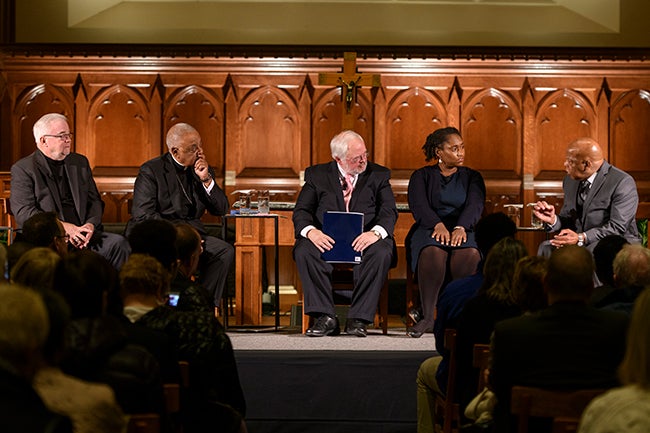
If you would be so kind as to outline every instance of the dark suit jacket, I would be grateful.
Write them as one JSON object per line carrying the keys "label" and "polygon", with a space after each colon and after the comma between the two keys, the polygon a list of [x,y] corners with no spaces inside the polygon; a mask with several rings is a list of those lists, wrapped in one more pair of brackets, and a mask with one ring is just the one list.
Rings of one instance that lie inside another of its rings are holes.
{"label": "dark suit jacket", "polygon": [[610,388],[618,384],[616,372],[624,354],[628,319],[624,314],[599,310],[579,303],[562,302],[554,304],[538,313],[501,321],[496,324],[492,344],[492,363],[490,379],[498,400],[496,412],[497,431],[507,431],[511,387],[519,385],[558,389]]}
{"label": "dark suit jacket", "polygon": [[[329,163],[316,165],[308,168],[305,172],[305,183],[297,200],[293,214],[293,220],[296,238],[301,238],[300,231],[307,226],[312,225],[318,229],[322,229],[323,216],[326,211],[345,211],[345,205],[337,163],[333,161]],[[397,212],[394,195],[389,181],[390,177],[390,170],[382,166],[369,162],[365,171],[359,175],[350,201],[349,210],[353,212],[359,212],[364,214],[364,231],[369,231],[374,225],[380,225],[392,237],[397,216]]]}
{"label": "dark suit jacket", "polygon": [[[132,210],[132,216],[127,226],[127,236],[135,223],[149,219],[165,219],[173,222],[182,221],[193,225],[201,234],[205,235],[205,228],[200,219],[206,210],[214,215],[221,216],[228,212],[229,202],[223,191],[215,184],[209,195],[196,175],[193,175],[193,198],[196,205],[194,215],[190,215],[187,219],[182,218],[183,203],[186,199],[181,189],[172,157],[168,152],[143,164],[135,181]],[[210,167],[210,172],[214,179],[214,172]],[[187,169],[192,170],[192,166]]]}
{"label": "dark suit jacket", "polygon": [[[21,228],[25,221],[34,214],[45,211],[55,211],[61,220],[65,221],[62,211],[61,198],[53,175],[43,153],[39,149],[35,152],[15,163],[11,168],[11,196],[10,200],[12,212],[15,217],[18,228]],[[102,230],[101,221],[103,213],[104,205],[93,178],[87,157],[76,153],[71,153],[64,159],[64,166],[70,183],[70,187],[76,210],[82,224],[89,222],[93,224],[96,230]]]}
{"label": "dark suit jacket", "polygon": [[635,180],[628,174],[605,161],[599,171],[591,186],[583,207],[582,217],[578,218],[576,207],[577,193],[580,182],[566,176],[563,182],[564,202],[559,215],[562,228],[568,228],[580,233],[585,231],[589,244],[592,244],[610,234],[615,234],[623,236],[630,242],[639,243],[640,239],[636,223],[636,213],[639,200]]}

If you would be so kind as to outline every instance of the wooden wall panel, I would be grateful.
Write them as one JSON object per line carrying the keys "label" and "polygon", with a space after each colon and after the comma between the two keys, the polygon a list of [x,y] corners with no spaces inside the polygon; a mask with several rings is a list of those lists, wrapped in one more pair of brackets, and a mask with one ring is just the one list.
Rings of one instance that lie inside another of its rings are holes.
{"label": "wooden wall panel", "polygon": [[563,170],[567,145],[579,137],[590,137],[597,138],[597,126],[595,122],[595,115],[592,104],[581,93],[568,89],[564,89],[550,92],[541,99],[536,115],[535,124],[537,156],[541,173],[557,173]]}
{"label": "wooden wall panel", "polygon": [[519,103],[506,93],[494,88],[479,91],[463,102],[462,125],[461,131],[466,145],[466,165],[480,171],[498,172],[502,176],[509,178],[516,178],[521,175],[522,165],[522,147],[521,143],[522,133],[522,116]]}
{"label": "wooden wall panel", "polygon": [[168,100],[165,101],[164,112],[164,127],[161,132],[159,141],[155,142],[157,150],[156,156],[167,151],[166,140],[166,133],[175,123],[187,123],[195,127],[201,136],[202,144],[206,159],[217,174],[217,178],[221,178],[225,168],[225,148],[224,144],[225,118],[225,107],[223,99],[213,91],[194,84],[179,88],[170,94]]}
{"label": "wooden wall panel", "polygon": [[14,86],[16,97],[11,118],[11,123],[16,133],[11,152],[14,161],[32,153],[37,148],[33,134],[33,125],[44,113],[55,112],[63,114],[67,117],[70,124],[71,131],[75,132],[74,105],[70,89],[66,89],[47,83],[43,83],[32,86],[22,87],[18,85]]}
{"label": "wooden wall panel", "polygon": [[620,95],[612,104],[611,115],[612,132],[610,142],[610,159],[612,163],[629,172],[636,177],[648,180],[647,176],[650,163],[650,92],[646,90],[634,89]]}
{"label": "wooden wall panel", "polygon": [[394,171],[394,176],[408,179],[414,170],[426,164],[422,147],[426,141],[426,137],[436,129],[447,126],[447,114],[445,105],[437,94],[426,89],[415,87],[398,92],[389,102],[386,117],[386,159],[385,164]]}
{"label": "wooden wall panel", "polygon": [[88,157],[93,168],[137,167],[150,156],[151,140],[149,133],[151,118],[149,109],[150,105],[143,95],[135,90],[121,85],[111,86],[96,94],[94,98],[89,101],[88,115],[83,118],[87,124],[84,133],[78,133],[75,141],[77,150]]}

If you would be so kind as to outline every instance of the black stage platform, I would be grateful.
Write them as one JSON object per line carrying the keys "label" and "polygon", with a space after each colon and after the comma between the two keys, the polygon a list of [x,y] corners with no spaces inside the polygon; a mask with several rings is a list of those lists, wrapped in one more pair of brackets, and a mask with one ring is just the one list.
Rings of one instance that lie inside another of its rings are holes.
{"label": "black stage platform", "polygon": [[293,345],[306,341],[312,347],[295,350],[237,350],[237,337],[233,339],[240,377],[247,402],[247,425],[250,433],[412,433],[416,432],[416,373],[421,362],[435,353],[433,349],[434,338],[421,339],[422,350],[367,350],[332,350],[330,345],[339,340],[344,348],[356,344],[359,339],[366,345],[374,341],[378,347],[404,342],[403,338],[377,335],[362,339],[354,337],[328,337],[328,350],[312,350],[315,344],[314,339],[298,335],[293,338]]}

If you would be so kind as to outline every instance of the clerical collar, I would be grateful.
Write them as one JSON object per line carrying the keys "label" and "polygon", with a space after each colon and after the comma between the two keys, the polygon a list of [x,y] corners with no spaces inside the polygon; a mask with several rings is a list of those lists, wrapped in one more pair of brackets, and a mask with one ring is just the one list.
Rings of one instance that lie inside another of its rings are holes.
{"label": "clerical collar", "polygon": [[184,171],[189,167],[184,166],[179,162],[177,161],[171,152],[169,152],[169,154],[171,158],[174,163],[177,170],[180,171]]}

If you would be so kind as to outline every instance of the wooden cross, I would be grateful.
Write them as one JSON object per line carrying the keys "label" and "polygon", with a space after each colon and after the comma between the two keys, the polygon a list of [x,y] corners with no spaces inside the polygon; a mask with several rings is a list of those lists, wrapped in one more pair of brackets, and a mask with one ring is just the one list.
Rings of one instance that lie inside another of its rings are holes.
{"label": "wooden cross", "polygon": [[356,53],[352,52],[345,52],[343,69],[342,73],[319,73],[319,85],[335,85],[341,87],[341,99],[344,103],[342,105],[342,130],[353,129],[354,123],[354,118],[352,112],[353,105],[357,99],[357,91],[360,86],[366,86],[377,87],[381,86],[380,75],[376,74],[363,74],[357,72],[356,61]]}

